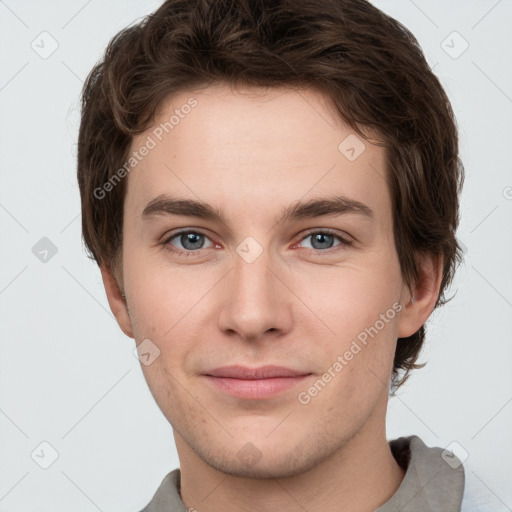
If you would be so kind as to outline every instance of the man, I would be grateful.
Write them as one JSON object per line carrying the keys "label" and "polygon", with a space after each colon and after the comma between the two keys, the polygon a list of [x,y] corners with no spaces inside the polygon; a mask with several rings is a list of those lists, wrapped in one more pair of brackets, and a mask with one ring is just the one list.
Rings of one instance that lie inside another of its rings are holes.
{"label": "man", "polygon": [[414,368],[425,337],[424,325],[434,308],[441,305],[461,254],[454,234],[458,224],[458,197],[463,179],[456,126],[449,100],[409,31],[364,0],[169,0],[142,22],[120,32],[109,44],[102,62],[93,69],[84,86],[78,153],[78,178],[81,192],[83,237],[90,254],[100,266],[109,304],[123,332],[136,340],[143,372],[154,398],[172,426],[180,463],[164,480],[145,511],[395,511],[460,511],[464,490],[464,468],[454,455],[448,464],[441,448],[427,447],[416,435],[387,442],[385,424],[388,397]]}

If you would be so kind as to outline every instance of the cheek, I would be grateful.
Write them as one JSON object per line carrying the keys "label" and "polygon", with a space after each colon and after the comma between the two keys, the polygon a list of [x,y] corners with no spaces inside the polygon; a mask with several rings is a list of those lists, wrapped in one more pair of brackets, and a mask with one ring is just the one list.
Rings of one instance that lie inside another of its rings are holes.
{"label": "cheek", "polygon": [[393,306],[399,299],[401,279],[398,265],[388,264],[370,263],[353,264],[336,267],[318,267],[313,274],[297,271],[293,277],[293,285],[294,291],[306,308],[302,308],[309,316],[316,320],[311,324],[317,329],[318,325],[322,324],[322,329],[335,338],[342,342],[349,340],[357,336],[361,331],[374,325],[381,315],[388,313],[386,320],[392,319],[396,316]]}
{"label": "cheek", "polygon": [[162,258],[157,262],[152,262],[151,257],[145,257],[132,253],[125,261],[125,288],[135,330],[140,336],[163,340],[182,328],[195,315],[202,310],[201,299],[211,287],[204,272],[199,272],[188,269],[172,268],[162,263]]}
{"label": "cheek", "polygon": [[214,295],[212,288],[217,280],[206,271],[191,268],[185,269],[172,268],[158,264],[151,265],[146,257],[145,262],[132,258],[125,261],[126,278],[125,285],[133,331],[137,342],[148,339],[159,349],[159,357],[150,365],[142,368],[148,382],[153,390],[163,387],[159,383],[166,382],[165,388],[174,386],[171,375],[181,375],[180,382],[185,378],[184,369],[189,369],[193,366],[194,354],[200,351],[200,345],[205,339],[205,333],[212,332],[215,309],[211,306]]}
{"label": "cheek", "polygon": [[[303,330],[311,330],[308,334],[308,338],[314,340],[319,352],[322,353],[323,371],[328,374],[325,378],[331,381],[326,385],[331,391],[321,393],[327,398],[327,394],[334,393],[333,403],[351,404],[357,409],[358,405],[371,402],[387,387],[392,368],[396,344],[398,315],[401,308],[399,303],[400,275],[398,264],[380,265],[376,261],[374,265],[365,265],[360,267],[326,268],[316,273],[314,281],[305,279],[297,280],[298,295],[302,294],[306,302],[321,320],[321,322],[308,322],[304,319],[302,325]],[[319,324],[326,335],[319,337]],[[317,388],[323,389],[320,383]]]}

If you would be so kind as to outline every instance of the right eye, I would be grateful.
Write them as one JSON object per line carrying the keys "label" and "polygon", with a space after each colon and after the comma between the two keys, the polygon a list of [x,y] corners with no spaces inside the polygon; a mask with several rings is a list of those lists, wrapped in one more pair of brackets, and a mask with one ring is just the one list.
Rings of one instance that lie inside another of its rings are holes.
{"label": "right eye", "polygon": [[[181,255],[190,256],[194,253],[200,252],[203,250],[204,240],[209,238],[202,232],[195,230],[187,229],[171,234],[162,244],[171,251]],[[173,242],[176,240],[182,247],[176,247]]]}

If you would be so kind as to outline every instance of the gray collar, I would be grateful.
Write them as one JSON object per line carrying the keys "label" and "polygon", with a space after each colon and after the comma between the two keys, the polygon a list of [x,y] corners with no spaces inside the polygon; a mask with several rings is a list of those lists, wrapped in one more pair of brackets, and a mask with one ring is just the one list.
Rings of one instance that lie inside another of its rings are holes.
{"label": "gray collar", "polygon": [[[395,439],[389,443],[393,454],[398,463],[407,471],[399,488],[393,496],[374,512],[440,512],[460,512],[464,488],[464,468],[458,459],[450,454],[442,456],[443,449],[436,447],[427,447],[417,435]],[[166,475],[151,501],[141,512],[188,512],[179,495],[180,481],[180,469],[175,469]]]}
{"label": "gray collar", "polygon": [[389,443],[393,454],[398,463],[407,471],[400,486],[393,496],[374,512],[432,512],[436,511],[451,512],[460,512],[464,489],[464,469],[460,460],[451,453],[437,447],[428,447],[417,435],[395,439]]}

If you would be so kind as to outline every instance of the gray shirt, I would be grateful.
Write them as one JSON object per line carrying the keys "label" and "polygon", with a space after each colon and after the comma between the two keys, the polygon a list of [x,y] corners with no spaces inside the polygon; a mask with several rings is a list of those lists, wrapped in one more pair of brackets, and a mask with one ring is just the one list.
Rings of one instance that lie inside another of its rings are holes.
{"label": "gray shirt", "polygon": [[[395,494],[387,501],[374,512],[460,512],[464,489],[464,469],[458,458],[440,448],[426,446],[420,438],[415,436],[397,438],[389,443],[393,454],[398,463],[406,472],[404,479]],[[180,469],[175,469],[166,475],[149,504],[140,512],[188,512],[180,497]]]}

